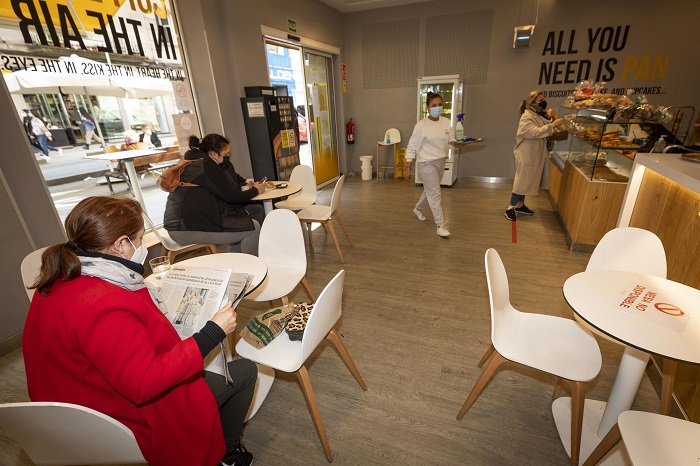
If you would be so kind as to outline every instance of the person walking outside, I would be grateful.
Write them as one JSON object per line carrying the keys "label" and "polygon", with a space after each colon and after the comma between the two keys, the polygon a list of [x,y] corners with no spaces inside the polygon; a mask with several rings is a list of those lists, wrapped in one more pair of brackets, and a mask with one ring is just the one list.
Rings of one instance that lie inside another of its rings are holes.
{"label": "person walking outside", "polygon": [[42,152],[40,156],[47,161],[51,160],[49,156],[49,152],[48,141],[53,139],[51,133],[45,125],[38,111],[32,109],[32,115],[31,124],[32,132],[41,148]]}
{"label": "person walking outside", "polygon": [[81,123],[84,129],[85,133],[85,143],[84,148],[89,149],[93,137],[104,147],[104,141],[100,137],[95,134],[96,124],[90,115],[84,107],[80,107],[79,110],[81,119]]}
{"label": "person walking outside", "polygon": [[444,172],[445,164],[449,154],[449,146],[460,146],[464,144],[455,143],[454,129],[447,118],[441,116],[443,100],[440,94],[429,92],[426,98],[426,104],[428,111],[428,115],[416,124],[406,150],[406,161],[416,160],[416,169],[421,178],[423,186],[423,191],[413,210],[414,215],[421,221],[426,220],[423,210],[429,205],[434,221],[437,226],[437,235],[446,238],[450,236],[450,232],[445,223],[441,203],[441,192],[440,183]]}
{"label": "person walking outside", "polygon": [[504,216],[511,221],[516,221],[516,214],[525,215],[533,215],[534,211],[530,210],[524,203],[526,195],[538,195],[539,184],[547,155],[547,138],[553,134],[555,128],[563,124],[563,118],[553,119],[551,109],[548,113],[544,93],[538,89],[529,93],[528,97],[523,101],[519,108],[521,116],[516,134],[516,143],[514,151],[515,163],[515,177],[510,202]]}

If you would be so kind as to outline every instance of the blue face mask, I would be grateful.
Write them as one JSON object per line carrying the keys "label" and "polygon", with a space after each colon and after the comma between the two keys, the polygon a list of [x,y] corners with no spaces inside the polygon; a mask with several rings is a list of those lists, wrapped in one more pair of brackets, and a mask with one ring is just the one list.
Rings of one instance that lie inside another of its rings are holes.
{"label": "blue face mask", "polygon": [[434,118],[438,118],[442,113],[443,109],[443,107],[431,107],[433,108],[429,108],[429,112],[430,116]]}

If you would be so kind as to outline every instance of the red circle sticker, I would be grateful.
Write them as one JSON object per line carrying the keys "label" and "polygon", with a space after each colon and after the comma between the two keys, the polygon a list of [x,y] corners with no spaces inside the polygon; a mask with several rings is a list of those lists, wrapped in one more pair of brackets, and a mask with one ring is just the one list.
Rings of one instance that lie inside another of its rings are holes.
{"label": "red circle sticker", "polygon": [[684,316],[684,311],[677,306],[667,303],[654,303],[654,307],[659,311],[672,316]]}

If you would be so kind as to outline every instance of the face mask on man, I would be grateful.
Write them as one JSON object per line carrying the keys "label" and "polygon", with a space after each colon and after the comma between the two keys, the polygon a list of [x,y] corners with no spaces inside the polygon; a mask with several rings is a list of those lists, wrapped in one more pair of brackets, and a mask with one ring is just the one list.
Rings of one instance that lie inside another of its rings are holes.
{"label": "face mask on man", "polygon": [[538,105],[542,110],[546,110],[547,108],[547,104],[546,100],[542,100]]}
{"label": "face mask on man", "polygon": [[429,112],[430,116],[434,118],[438,118],[442,113],[443,109],[443,107],[431,107],[430,109],[429,107]]}
{"label": "face mask on man", "polygon": [[139,264],[143,264],[148,254],[148,251],[146,247],[144,242],[142,240],[142,244],[138,248],[134,246],[133,242],[127,237],[133,248],[134,248],[134,252],[132,256],[129,260]]}

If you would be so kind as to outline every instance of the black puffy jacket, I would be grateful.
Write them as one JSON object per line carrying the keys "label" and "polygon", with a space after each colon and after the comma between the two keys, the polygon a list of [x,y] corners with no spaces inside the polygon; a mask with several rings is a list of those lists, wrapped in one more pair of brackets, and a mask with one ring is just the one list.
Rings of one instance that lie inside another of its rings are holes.
{"label": "black puffy jacket", "polygon": [[254,187],[246,191],[241,191],[241,186],[245,185],[246,180],[236,173],[233,166],[227,158],[220,166],[202,151],[190,150],[185,155],[185,159],[194,161],[181,172],[181,181],[196,184],[196,187],[179,187],[168,196],[164,218],[164,228],[169,231],[201,231],[210,232],[231,231],[235,232],[254,230],[254,224],[243,206],[259,193]]}

